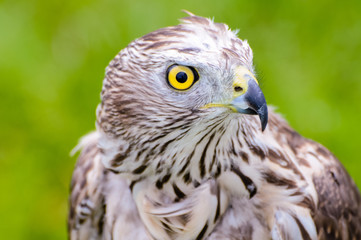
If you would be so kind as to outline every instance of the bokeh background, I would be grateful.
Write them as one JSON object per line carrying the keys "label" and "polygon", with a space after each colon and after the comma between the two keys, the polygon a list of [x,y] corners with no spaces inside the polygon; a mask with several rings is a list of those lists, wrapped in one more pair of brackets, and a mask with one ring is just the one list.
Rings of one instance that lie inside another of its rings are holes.
{"label": "bokeh background", "polygon": [[76,144],[79,137],[94,129],[95,109],[98,102],[105,67],[114,56],[132,40],[160,27],[177,24],[178,19],[186,15],[179,10],[184,9],[206,17],[215,17],[216,21],[228,23],[232,29],[238,28],[240,38],[248,40],[254,51],[256,68],[268,103],[274,105],[302,135],[318,141],[332,150],[345,166],[357,183],[361,187],[361,139],[361,1],[299,0],[258,1],[230,0],[198,1],[188,0],[178,1],[88,0],[74,1],[0,0],[0,190],[0,239],[66,239],[66,224],[68,189],[76,157],[69,157],[69,152]]}

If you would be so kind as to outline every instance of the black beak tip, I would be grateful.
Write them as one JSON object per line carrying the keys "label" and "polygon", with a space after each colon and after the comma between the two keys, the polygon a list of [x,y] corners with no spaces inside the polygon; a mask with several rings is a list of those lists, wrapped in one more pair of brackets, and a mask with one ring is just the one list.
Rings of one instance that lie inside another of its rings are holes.
{"label": "black beak tip", "polygon": [[268,109],[266,104],[264,104],[257,112],[257,113],[259,116],[261,123],[262,132],[264,131],[267,125],[268,121]]}

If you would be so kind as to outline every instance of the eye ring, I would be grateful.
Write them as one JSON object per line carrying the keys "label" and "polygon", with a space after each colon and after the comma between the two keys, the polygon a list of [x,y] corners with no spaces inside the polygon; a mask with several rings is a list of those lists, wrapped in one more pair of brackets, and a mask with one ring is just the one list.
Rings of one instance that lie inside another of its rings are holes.
{"label": "eye ring", "polygon": [[175,64],[170,66],[167,70],[166,75],[167,82],[170,87],[178,91],[185,91],[189,89],[193,86],[196,81],[198,81],[199,77],[198,73],[195,68],[189,66],[185,66]]}

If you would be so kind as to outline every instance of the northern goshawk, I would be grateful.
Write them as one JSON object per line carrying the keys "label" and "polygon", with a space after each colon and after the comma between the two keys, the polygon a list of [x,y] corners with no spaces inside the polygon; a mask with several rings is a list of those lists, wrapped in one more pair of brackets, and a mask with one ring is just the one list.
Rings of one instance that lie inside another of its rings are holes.
{"label": "northern goshawk", "polygon": [[97,112],[96,131],[84,137],[77,148],[82,150],[73,174],[71,188],[69,222],[69,235],[71,239],[186,239],[361,239],[361,199],[358,189],[339,161],[324,147],[299,135],[282,118],[267,107],[265,98],[255,77],[252,51],[246,40],[241,40],[224,24],[216,23],[209,19],[190,14],[181,20],[181,24],[157,30],[133,41],[112,60],[107,68]]}

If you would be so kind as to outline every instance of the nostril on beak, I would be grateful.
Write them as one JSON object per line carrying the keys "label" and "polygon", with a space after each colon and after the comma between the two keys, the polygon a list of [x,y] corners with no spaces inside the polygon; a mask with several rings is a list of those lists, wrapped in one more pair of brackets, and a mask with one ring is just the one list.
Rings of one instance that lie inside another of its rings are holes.
{"label": "nostril on beak", "polygon": [[239,92],[243,91],[243,88],[239,86],[235,86],[234,89],[235,92]]}

